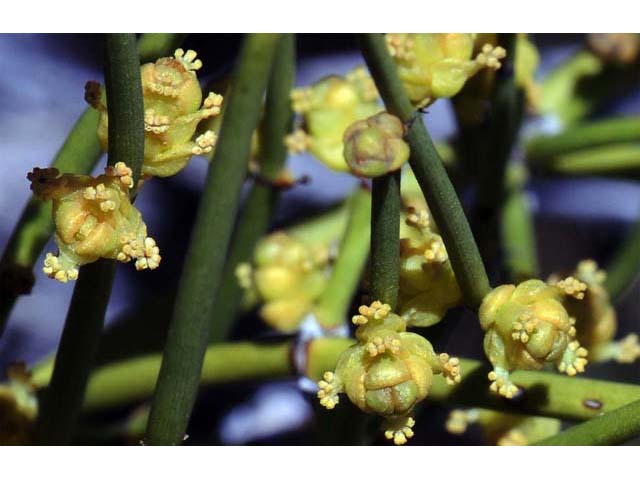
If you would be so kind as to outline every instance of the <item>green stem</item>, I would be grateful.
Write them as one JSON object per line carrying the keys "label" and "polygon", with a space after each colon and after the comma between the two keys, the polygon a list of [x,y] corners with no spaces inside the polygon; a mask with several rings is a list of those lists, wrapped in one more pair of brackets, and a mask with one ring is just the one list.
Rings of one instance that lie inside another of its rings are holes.
{"label": "green stem", "polygon": [[[35,280],[33,270],[35,263],[51,235],[53,228],[53,222],[51,218],[51,203],[42,201],[33,195],[22,212],[0,261],[0,338],[4,331],[11,311],[18,297],[30,293]],[[97,134],[98,112],[92,108],[87,108],[77,121],[63,145],[50,165],[62,172],[68,172],[89,175],[102,153]],[[152,59],[170,53],[172,48],[182,39],[182,35],[174,34],[143,34],[139,40],[139,51],[141,58]]]}
{"label": "green stem", "polygon": [[[517,371],[512,374],[513,381],[525,390],[522,400],[507,401],[490,391],[487,376],[490,367],[477,360],[461,359],[463,378],[460,384],[451,387],[441,376],[435,377],[427,401],[473,407],[491,408],[496,410],[539,415],[575,421],[587,420],[640,399],[640,385],[628,384],[535,371]],[[291,352],[294,340],[277,344],[264,344],[245,342],[212,345],[207,349],[203,364],[201,381],[203,385],[214,385],[228,382],[288,377],[295,374]],[[145,400],[152,393],[161,363],[161,354],[151,354],[109,364],[95,370],[90,379],[84,406],[87,411],[103,410]],[[307,360],[303,372],[314,381],[320,379],[325,371],[333,370],[340,354],[353,343],[354,339],[325,337],[313,340],[307,346]],[[45,387],[51,375],[50,363],[34,367],[34,382],[37,388]]]}
{"label": "green stem", "polygon": [[526,143],[526,151],[529,161],[535,164],[542,159],[573,152],[577,150],[621,142],[627,142],[640,141],[640,117],[633,116],[601,120],[572,126],[561,133],[554,135],[543,135],[532,138]]}
{"label": "green stem", "polygon": [[640,435],[640,399],[610,412],[568,429],[558,434],[536,443],[536,445],[557,446],[598,446],[617,445],[629,439]]}
{"label": "green stem", "polygon": [[223,275],[223,282],[217,294],[215,314],[212,318],[210,341],[214,343],[222,341],[228,336],[233,320],[241,301],[243,292],[236,279],[235,270],[240,263],[248,261],[251,257],[257,242],[266,232],[272,215],[280,195],[278,187],[264,182],[276,182],[281,173],[287,157],[286,147],[282,140],[290,130],[292,118],[292,111],[290,105],[290,93],[294,84],[295,70],[295,35],[285,33],[280,40],[266,93],[264,118],[261,134],[262,142],[260,168],[261,181],[254,181],[235,229]]}
{"label": "green stem", "polygon": [[[81,411],[87,381],[98,350],[100,336],[115,274],[115,262],[111,260],[100,260],[80,268],[79,278],[75,287],[54,366],[51,383],[44,395],[36,426],[36,440],[37,444],[58,445],[70,443]],[[134,182],[139,178],[144,154],[143,103],[140,70],[134,34],[106,34],[105,84],[108,97],[109,131],[109,149],[108,166],[123,161],[132,167]]]}
{"label": "green stem", "polygon": [[619,299],[637,276],[640,271],[640,221],[637,221],[625,240],[623,245],[616,254],[612,261],[607,266],[607,275],[604,286],[613,301]]}
{"label": "green stem", "polygon": [[539,277],[539,271],[534,223],[524,187],[526,173],[525,168],[517,164],[507,168],[507,184],[507,195],[501,207],[501,239],[504,252],[504,263],[506,267],[509,281],[518,283],[525,280]]}
{"label": "green stem", "polygon": [[315,310],[318,321],[324,328],[329,329],[344,324],[354,293],[358,287],[369,252],[371,212],[371,195],[365,188],[358,188],[349,200],[349,220],[338,251],[338,256],[334,264],[327,286],[319,300]]}
{"label": "green stem", "polygon": [[390,305],[393,310],[396,306],[399,286],[399,257],[400,253],[399,234],[399,228],[401,204],[400,189],[400,172],[394,172],[378,178],[374,178],[372,182],[371,219],[370,241],[371,249],[369,276],[371,300],[377,300]]}
{"label": "green stem", "polygon": [[258,122],[262,100],[278,38],[276,34],[248,34],[241,52],[214,156],[210,166],[194,227],[179,287],[160,372],[152,404],[145,443],[152,445],[169,445],[182,443],[197,392],[201,368],[210,333],[211,319],[215,311],[215,295],[220,285],[233,225],[238,207],[242,184],[247,172],[252,134]]}
{"label": "green stem", "polygon": [[411,147],[410,164],[420,185],[444,240],[458,282],[469,307],[477,308],[490,289],[489,283],[485,269],[472,233],[459,200],[424,124],[416,115],[397,73],[396,68],[387,51],[384,37],[380,34],[359,34],[361,47],[368,66],[387,109],[407,124],[411,123],[407,136]]}
{"label": "green stem", "polygon": [[622,174],[637,173],[640,169],[640,142],[634,143],[620,143],[583,149],[536,161],[535,167],[542,173],[548,173],[567,175],[583,175]]}

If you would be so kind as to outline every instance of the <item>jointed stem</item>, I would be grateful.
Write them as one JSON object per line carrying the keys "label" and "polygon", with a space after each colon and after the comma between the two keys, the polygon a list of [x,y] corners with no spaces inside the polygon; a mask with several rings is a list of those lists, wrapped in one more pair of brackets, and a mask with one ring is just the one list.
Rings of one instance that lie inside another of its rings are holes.
{"label": "jointed stem", "polygon": [[640,399],[631,403],[568,429],[558,434],[537,443],[536,445],[558,446],[599,445],[616,445],[636,436],[640,435]]}
{"label": "jointed stem", "polygon": [[[115,262],[111,260],[100,260],[81,268],[67,316],[59,349],[56,358],[51,382],[44,396],[36,428],[36,442],[42,444],[67,444],[71,441],[82,406],[86,384],[96,355],[115,273]],[[106,34],[106,58],[105,71],[109,118],[109,166],[123,160],[133,171],[134,183],[139,177],[142,165],[144,149],[144,116],[140,70],[134,34]]]}
{"label": "jointed stem", "polygon": [[204,354],[209,338],[211,319],[214,314],[216,293],[220,285],[233,225],[238,207],[242,183],[246,175],[250,151],[251,137],[259,119],[261,102],[279,37],[273,34],[248,34],[246,38],[238,62],[233,84],[214,157],[210,167],[195,223],[180,284],[152,406],[148,425],[146,443],[153,445],[173,445],[182,443],[197,391]]}
{"label": "jointed stem", "polygon": [[420,185],[444,240],[457,279],[467,303],[471,308],[477,308],[490,289],[488,278],[472,233],[456,193],[448,177],[441,160],[423,123],[420,119],[413,121],[416,114],[405,92],[393,62],[387,51],[385,40],[381,34],[360,34],[359,38],[365,59],[388,111],[397,116],[405,123],[411,123],[407,136],[411,149],[410,164]]}
{"label": "jointed stem", "polygon": [[[486,379],[489,367],[477,360],[461,359],[461,368],[465,374],[461,383],[455,386],[448,385],[443,377],[435,376],[428,400],[466,406],[474,406],[553,417],[576,421],[587,420],[640,399],[640,385],[628,384],[534,371],[517,371],[512,374],[513,381],[524,390],[523,398],[507,401],[489,391]],[[293,341],[276,344],[264,344],[247,342],[216,344],[207,348],[202,371],[201,381],[203,385],[213,385],[227,382],[291,376],[295,373],[290,350],[294,345]],[[150,354],[108,364],[96,370],[91,376],[85,401],[85,409],[91,411],[120,406],[144,400],[152,393],[161,363],[161,354]],[[306,375],[315,380],[319,379],[325,371],[333,369],[339,356],[354,340],[346,338],[320,338],[310,342],[307,347]],[[50,363],[34,367],[34,382],[38,388],[45,387],[50,377]]]}
{"label": "jointed stem", "polygon": [[[222,341],[227,337],[242,297],[242,292],[235,275],[237,265],[250,259],[257,242],[266,231],[279,197],[279,191],[276,185],[271,186],[255,180],[242,210],[235,229],[223,275],[223,282],[217,294],[215,314],[212,318],[210,339],[213,343]],[[294,83],[295,71],[295,34],[284,34],[280,39],[267,89],[265,104],[265,111],[261,135],[263,141],[259,163],[260,173],[264,180],[275,182],[281,173],[287,154],[283,139],[290,129],[292,118],[289,95]]]}
{"label": "jointed stem", "polygon": [[399,285],[399,257],[400,253],[399,234],[400,211],[401,207],[400,186],[400,172],[394,172],[378,178],[373,179],[372,186],[371,221],[371,253],[369,275],[371,298],[390,305],[392,309],[396,307]]}

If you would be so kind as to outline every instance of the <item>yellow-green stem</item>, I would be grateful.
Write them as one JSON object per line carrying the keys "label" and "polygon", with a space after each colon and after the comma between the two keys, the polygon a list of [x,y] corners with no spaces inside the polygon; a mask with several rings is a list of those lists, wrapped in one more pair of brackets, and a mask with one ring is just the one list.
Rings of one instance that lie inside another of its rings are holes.
{"label": "yellow-green stem", "polygon": [[371,193],[361,186],[353,193],[348,202],[349,208],[349,217],[345,233],[340,244],[337,258],[333,266],[332,272],[326,288],[318,302],[315,311],[319,323],[325,328],[329,329],[344,324],[354,294],[358,287],[369,251],[371,212]]}

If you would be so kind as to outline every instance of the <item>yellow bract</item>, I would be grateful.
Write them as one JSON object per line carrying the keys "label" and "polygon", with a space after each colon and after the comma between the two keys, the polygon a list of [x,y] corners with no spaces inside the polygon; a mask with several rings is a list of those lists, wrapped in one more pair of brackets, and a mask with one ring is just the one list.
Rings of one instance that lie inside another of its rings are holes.
{"label": "yellow bract", "polygon": [[509,372],[515,369],[541,369],[546,362],[554,363],[558,370],[571,376],[584,371],[587,360],[587,350],[580,345],[576,338],[575,319],[569,316],[562,302],[565,295],[572,296],[577,299],[583,299],[586,285],[571,276],[552,286],[540,280],[528,280],[517,285],[501,285],[490,292],[483,301],[479,311],[480,324],[485,332],[484,346],[485,352],[495,369],[489,374],[492,390],[508,398],[512,397],[519,389],[509,380]]}
{"label": "yellow bract", "polygon": [[405,131],[404,126],[398,118],[385,112],[381,112],[373,116],[356,122],[349,126],[344,135],[344,157],[351,170],[355,175],[372,178],[380,176],[399,169],[408,160],[410,152],[408,144],[403,140]]}
{"label": "yellow bract", "polygon": [[322,405],[332,410],[338,402],[340,393],[346,393],[351,402],[366,412],[379,414],[387,419],[385,436],[398,444],[404,444],[413,434],[411,428],[415,423],[410,416],[413,407],[428,395],[435,374],[442,374],[451,385],[460,381],[459,360],[444,353],[437,355],[430,342],[423,337],[414,333],[406,332],[406,322],[399,316],[391,312],[389,306],[377,301],[368,306],[364,305],[359,308],[359,314],[353,317],[353,321],[358,327],[356,331],[357,343],[350,347],[340,355],[334,372],[326,372],[319,384],[318,397]]}
{"label": "yellow bract", "polygon": [[236,272],[240,285],[252,292],[263,305],[260,310],[261,317],[272,327],[285,332],[290,332],[296,329],[306,314],[312,310],[314,302],[325,289],[327,277],[328,250],[324,247],[310,247],[283,232],[276,232],[260,240],[256,248],[252,265],[245,263],[238,265]]}
{"label": "yellow bract", "polygon": [[[160,58],[154,63],[148,63],[141,66],[141,75],[145,112],[144,119],[145,137],[144,160],[142,171],[143,176],[159,176],[164,177],[174,175],[186,166],[192,155],[202,155],[210,152],[215,145],[217,137],[211,129],[192,140],[200,121],[220,114],[223,97],[211,92],[202,103],[202,91],[195,72],[203,65],[192,49],[186,52],[179,48],[173,57]],[[98,127],[98,135],[104,149],[108,149],[108,117],[105,92],[100,92],[95,84],[88,84],[87,100],[101,112]]]}
{"label": "yellow bract", "polygon": [[427,106],[438,98],[451,97],[458,93],[468,79],[484,68],[498,69],[501,65],[499,61],[507,55],[503,48],[485,44],[475,58],[473,59],[474,35],[466,33],[449,33],[427,34],[403,33],[386,35],[388,49],[398,68],[398,73],[413,104],[419,107]]}
{"label": "yellow bract", "polygon": [[291,96],[293,110],[302,115],[304,120],[303,129],[299,128],[286,138],[285,142],[292,153],[300,153],[307,150],[332,170],[349,171],[349,167],[345,161],[343,153],[343,137],[348,127],[355,122],[369,117],[381,111],[382,107],[378,103],[378,93],[372,80],[361,66],[349,73],[344,77],[335,75],[327,77],[308,87],[299,88],[292,91]]}
{"label": "yellow bract", "polygon": [[120,162],[113,167],[107,167],[104,174],[97,177],[69,174],[60,175],[56,168],[41,169],[35,168],[28,176],[34,194],[44,200],[52,200],[52,213],[55,226],[55,239],[60,254],[47,253],[43,270],[50,278],[64,282],[77,279],[79,267],[102,258],[115,259],[125,263],[135,259],[136,270],[156,269],[161,261],[158,248],[153,238],[147,236],[147,230],[140,213],[130,202],[129,189],[133,187],[132,172],[124,163]]}

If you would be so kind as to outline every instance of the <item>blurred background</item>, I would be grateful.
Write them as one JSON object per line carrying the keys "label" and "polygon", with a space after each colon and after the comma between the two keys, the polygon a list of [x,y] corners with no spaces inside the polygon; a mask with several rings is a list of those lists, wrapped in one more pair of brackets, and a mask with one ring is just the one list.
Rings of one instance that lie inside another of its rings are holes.
{"label": "blurred background", "polygon": [[[102,81],[102,45],[100,35],[0,34],[0,246],[3,250],[30,194],[26,173],[36,166],[47,167],[86,105],[83,98],[86,80]],[[640,185],[635,178],[587,178],[533,178],[527,187],[528,199],[533,209],[543,278],[557,270],[571,270],[580,259],[592,258],[606,265],[640,214]],[[160,351],[171,311],[170,300],[174,295],[207,167],[206,158],[196,157],[176,176],[149,182],[137,200],[149,230],[162,248],[163,267],[153,272],[136,272],[131,268],[119,268],[106,318],[111,329],[127,318],[157,334],[137,336],[132,348],[138,352]],[[187,444],[311,444],[322,434],[314,394],[295,378],[286,381],[249,383],[204,389],[195,408]],[[73,286],[47,280],[38,267],[32,295],[20,297],[12,313],[6,333],[0,341],[0,372],[12,361],[36,362],[53,353],[60,336]],[[288,163],[295,176],[309,175],[312,181],[284,192],[272,226],[277,228],[320,211],[343,199],[358,181],[350,176],[333,172],[307,154],[291,156]],[[297,85],[307,85],[331,73],[342,74],[363,62],[352,35],[298,35]],[[467,322],[469,313],[460,310],[450,312],[446,321],[430,329],[429,336],[437,350],[482,359],[482,333],[477,322]],[[196,50],[205,65],[198,75],[204,83],[220,78],[231,71],[241,40],[241,35],[190,34],[182,46]],[[437,444],[480,443],[477,431],[463,438],[448,434],[443,425],[449,410],[427,403],[418,416],[419,427],[411,444]],[[532,35],[541,53],[540,79],[584,46],[583,35]],[[429,108],[424,121],[435,140],[445,140],[455,132],[455,121],[450,102],[441,99]],[[620,337],[640,329],[640,286],[636,283],[617,305]],[[594,118],[640,114],[640,87],[622,93],[594,114]],[[636,365],[590,365],[588,375],[640,383],[640,366]],[[236,324],[233,339],[277,338],[250,312]],[[558,131],[560,122],[550,115],[528,118],[521,135]],[[130,409],[90,418],[85,425],[99,425],[108,420],[126,417]],[[106,338],[99,362],[117,358],[122,352]],[[343,401],[336,414],[354,417],[362,415]],[[51,241],[36,264],[41,266],[44,253],[56,249]],[[341,438],[346,445],[353,440],[346,430]],[[363,430],[375,432],[375,426],[362,422]],[[100,441],[87,432],[88,443]],[[105,161],[101,161],[95,171],[102,171]],[[384,443],[379,434],[371,440]]]}

